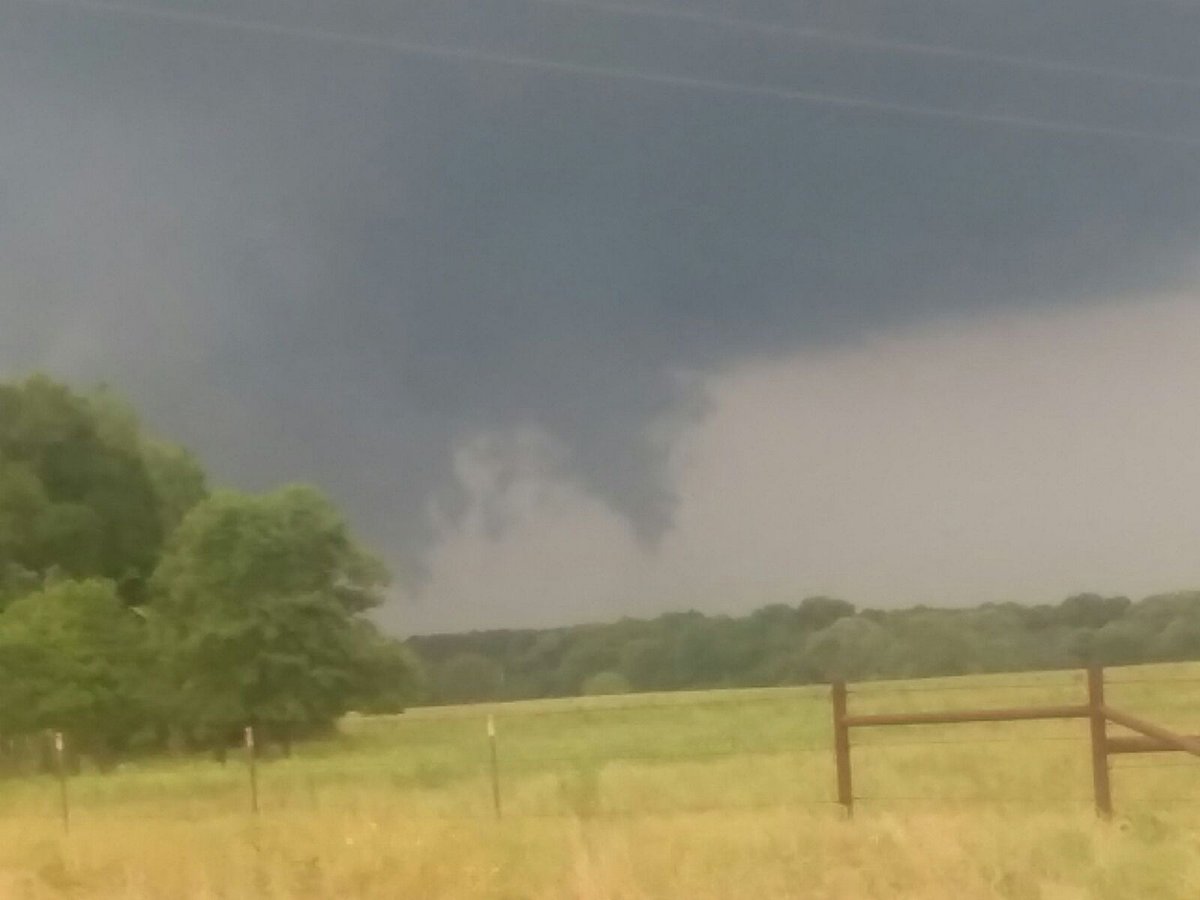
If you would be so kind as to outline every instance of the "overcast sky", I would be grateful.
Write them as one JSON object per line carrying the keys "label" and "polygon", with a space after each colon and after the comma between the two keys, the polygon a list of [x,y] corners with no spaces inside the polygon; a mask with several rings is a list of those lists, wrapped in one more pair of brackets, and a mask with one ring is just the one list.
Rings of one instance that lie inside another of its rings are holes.
{"label": "overcast sky", "polygon": [[304,479],[325,488],[400,578],[385,621],[403,631],[553,624],[691,607],[730,612],[826,592],[866,605],[1056,599],[1082,589],[1140,594],[1200,584],[1200,5],[1173,0],[857,0],[738,3],[738,19],[781,28],[738,27],[716,0],[645,4],[668,15],[630,15],[567,0],[345,0],[341,2],[0,0],[0,375],[42,370],[83,384],[106,380],[131,398],[155,430],[195,448],[220,483],[253,489]]}

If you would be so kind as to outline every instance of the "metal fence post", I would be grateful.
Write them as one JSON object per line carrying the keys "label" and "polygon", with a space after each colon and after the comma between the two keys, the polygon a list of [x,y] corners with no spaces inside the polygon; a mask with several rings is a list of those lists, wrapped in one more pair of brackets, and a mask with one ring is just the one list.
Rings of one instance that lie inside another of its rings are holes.
{"label": "metal fence post", "polygon": [[1112,815],[1112,803],[1108,755],[1107,720],[1104,693],[1104,672],[1101,666],[1090,666],[1087,671],[1088,703],[1091,745],[1092,770],[1095,805],[1097,815],[1103,819],[1110,819]]}
{"label": "metal fence post", "polygon": [[247,725],[244,730],[244,739],[249,776],[251,812],[257,816],[259,810],[258,787],[256,763],[256,744],[253,726]]}
{"label": "metal fence post", "polygon": [[848,817],[853,817],[853,800],[849,728],[846,721],[847,715],[847,691],[845,681],[838,680],[832,683],[832,695],[833,721],[838,803],[842,805]]}
{"label": "metal fence post", "polygon": [[496,819],[502,818],[502,809],[498,765],[498,759],[496,725],[494,715],[489,714],[487,720],[487,732],[490,749],[490,768],[493,800]]}
{"label": "metal fence post", "polygon": [[70,834],[70,816],[66,765],[65,756],[65,741],[63,732],[57,730],[53,735],[56,764],[56,769],[60,790],[60,798],[61,814],[64,832]]}

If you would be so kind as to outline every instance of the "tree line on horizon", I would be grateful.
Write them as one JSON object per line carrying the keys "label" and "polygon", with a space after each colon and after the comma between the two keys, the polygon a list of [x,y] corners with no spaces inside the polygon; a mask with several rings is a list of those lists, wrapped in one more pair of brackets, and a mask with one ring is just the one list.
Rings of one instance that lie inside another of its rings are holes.
{"label": "tree line on horizon", "polygon": [[173,747],[224,751],[251,724],[262,739],[288,749],[292,740],[326,729],[348,709],[401,709],[416,685],[417,665],[401,643],[382,634],[365,614],[380,603],[389,576],[382,564],[355,543],[339,511],[313,487],[292,484],[260,495],[211,490],[200,463],[185,449],[148,437],[133,411],[107,389],[82,395],[43,376],[0,384],[0,768],[23,764],[43,750],[47,731],[64,731],[74,751],[104,765],[128,753]]}
{"label": "tree line on horizon", "polygon": [[828,682],[1073,668],[1093,664],[1120,665],[1200,659],[1200,590],[1150,596],[1135,603],[1126,597],[1079,593],[1055,605],[991,603],[969,608],[861,609],[841,599],[811,596],[797,604],[772,604],[741,617],[694,612],[670,613],[651,619],[624,618],[616,622],[543,629],[497,630],[415,636],[407,641],[425,670],[424,702],[442,704],[633,692],[798,685]]}
{"label": "tree line on horizon", "polygon": [[419,636],[403,641],[384,635],[369,619],[389,580],[384,566],[355,542],[340,512],[315,488],[292,484],[261,495],[210,489],[204,469],[190,452],[147,435],[131,409],[107,389],[82,394],[43,376],[0,384],[0,767],[23,764],[51,730],[67,732],[74,750],[103,766],[126,754],[171,748],[225,750],[252,724],[262,739],[286,749],[293,740],[328,730],[346,711],[394,712],[414,703],[456,703],[627,692],[807,684],[837,678],[859,680],[1200,659],[1200,590],[1141,599],[1081,594],[1051,605],[990,604],[964,609],[860,610],[844,600],[822,597],[768,606],[741,617],[688,612],[580,626]]}

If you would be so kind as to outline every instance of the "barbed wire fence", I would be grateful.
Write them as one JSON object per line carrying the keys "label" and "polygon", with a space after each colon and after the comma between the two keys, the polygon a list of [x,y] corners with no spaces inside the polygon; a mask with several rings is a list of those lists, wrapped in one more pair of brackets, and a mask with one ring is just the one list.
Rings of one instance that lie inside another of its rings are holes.
{"label": "barbed wire fence", "polygon": [[[346,786],[370,787],[374,803],[396,804],[404,817],[424,821],[592,818],[614,820],[716,813],[823,812],[849,816],[858,802],[874,809],[926,807],[1067,808],[1096,804],[1098,812],[1109,812],[1097,781],[1093,793],[1029,789],[1028,779],[995,777],[1013,746],[1046,747],[1047,765],[1074,769],[1090,743],[1095,767],[1103,754],[1105,784],[1111,771],[1126,780],[1174,776],[1168,790],[1147,791],[1144,784],[1122,785],[1122,802],[1178,807],[1200,801],[1200,761],[1159,752],[1192,748],[1192,738],[1177,734],[1179,746],[1142,736],[1143,745],[1131,748],[1103,735],[1101,747],[1078,720],[1053,733],[996,731],[1017,719],[1094,720],[1097,703],[1064,705],[1058,696],[1087,684],[1077,673],[1062,680],[959,683],[870,682],[841,687],[844,703],[854,699],[855,714],[846,711],[825,690],[799,689],[691,697],[650,697],[568,703],[547,709],[497,703],[480,713],[404,718],[404,731],[424,739],[442,722],[455,725],[455,740],[416,741],[424,751],[404,768],[387,762],[338,757],[267,762],[247,727],[241,764],[235,760],[203,786],[208,796],[188,817],[226,813],[259,816],[306,806],[316,809],[367,804],[353,796],[340,805],[336,799]],[[1138,713],[1200,713],[1200,706],[1179,695],[1180,686],[1200,684],[1200,677],[1135,675],[1107,679],[1107,688],[1151,692]],[[69,735],[53,735],[57,813],[66,834],[77,820],[68,765]],[[689,789],[658,791],[656,779],[669,766],[710,766],[724,762],[741,764],[745,777],[722,773],[701,791],[702,772],[683,775]],[[1046,706],[978,710],[945,703],[946,698],[1000,697],[1027,692],[1055,700]],[[882,777],[860,792],[841,779],[851,748],[860,755],[858,771]],[[707,716],[700,726],[690,722],[679,737],[649,727],[668,710],[684,720]],[[411,793],[435,794],[453,784],[457,803],[409,804]],[[633,788],[608,794],[602,773],[640,774]],[[920,762],[938,754],[938,765],[914,777],[911,757]],[[974,777],[1005,790],[964,789],[962,781]],[[86,817],[99,819],[114,811],[99,803],[87,806]],[[839,747],[838,728],[863,732],[854,742]],[[1188,791],[1178,789],[1188,767],[1198,776]],[[619,731],[631,721],[647,727],[631,737]],[[163,815],[179,816],[164,788]],[[396,753],[415,752],[395,733]],[[969,760],[972,749],[984,755],[958,770],[955,761]],[[1159,700],[1163,687],[1172,690],[1170,701]],[[544,788],[530,800],[529,783]],[[889,763],[879,753],[902,754]],[[765,775],[752,774],[764,766],[774,766]],[[895,709],[916,703],[922,711]]]}

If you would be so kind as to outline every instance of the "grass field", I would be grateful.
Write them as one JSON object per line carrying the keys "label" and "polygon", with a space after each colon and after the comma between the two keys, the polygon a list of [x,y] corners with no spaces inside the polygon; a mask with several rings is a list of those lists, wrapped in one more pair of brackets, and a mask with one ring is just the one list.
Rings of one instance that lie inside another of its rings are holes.
{"label": "grass field", "polygon": [[[53,779],[0,781],[0,898],[578,898],[582,900],[749,898],[1200,898],[1200,760],[1172,753],[1113,758],[1115,822],[1095,821],[1085,721],[893,728],[854,732],[856,818],[847,823],[835,803],[828,691],[821,687],[599,698],[411,711],[401,717],[348,718],[336,739],[300,746],[292,758],[259,765],[261,814],[250,816],[246,767],[198,760],[141,763],[107,775],[81,774],[70,781],[71,831],[64,835]],[[1082,673],[1046,673],[853,686],[850,709],[860,712],[1082,702]],[[1109,703],[1188,733],[1200,731],[1200,665],[1109,669]],[[503,819],[494,816],[485,723],[488,712],[497,716]]]}

